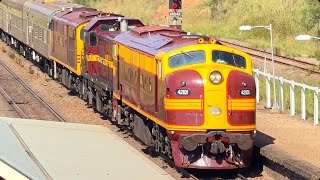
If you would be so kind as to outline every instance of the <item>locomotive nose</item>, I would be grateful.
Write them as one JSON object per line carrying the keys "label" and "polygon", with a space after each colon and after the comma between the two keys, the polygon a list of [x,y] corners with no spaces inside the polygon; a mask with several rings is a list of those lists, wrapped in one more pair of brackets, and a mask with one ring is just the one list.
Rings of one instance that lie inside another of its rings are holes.
{"label": "locomotive nose", "polygon": [[204,112],[206,116],[206,123],[208,127],[215,127],[215,129],[227,129],[231,126],[246,125],[254,124],[255,118],[255,84],[252,76],[248,74],[241,71],[235,70],[227,70],[225,69],[221,71],[213,70],[208,76],[209,82],[206,83],[205,88],[205,95],[204,93],[205,101]]}
{"label": "locomotive nose", "polygon": [[166,76],[166,85],[167,89],[166,93],[165,102],[164,101],[167,118],[168,123],[173,124],[179,125],[196,126],[201,126],[204,122],[203,110],[204,86],[203,79],[201,75],[198,71],[194,70],[181,70],[172,73]]}

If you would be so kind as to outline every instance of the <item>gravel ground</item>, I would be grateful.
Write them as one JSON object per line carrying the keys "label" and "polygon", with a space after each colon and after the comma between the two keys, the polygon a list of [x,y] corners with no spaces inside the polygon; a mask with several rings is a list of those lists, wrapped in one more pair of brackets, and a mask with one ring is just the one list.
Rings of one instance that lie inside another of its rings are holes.
{"label": "gravel ground", "polygon": [[[99,114],[95,113],[92,109],[87,107],[85,102],[81,100],[76,96],[69,95],[69,91],[61,85],[55,81],[51,80],[48,76],[44,74],[30,62],[25,60],[20,57],[16,57],[17,59],[21,59],[21,61],[16,61],[16,62],[9,58],[6,54],[1,57],[1,61],[3,61],[19,75],[24,78],[25,81],[49,103],[63,114],[69,122],[74,123],[78,123],[100,125],[107,127],[113,131],[119,136],[124,139],[130,144],[144,154],[145,147],[140,144],[140,143],[129,137],[129,135],[120,131],[117,127],[113,125],[108,121],[102,119]],[[164,161],[159,158],[154,158],[146,154],[149,159],[162,168],[172,176],[177,179],[182,179],[180,174],[174,169],[168,166]],[[272,179],[263,172],[255,172],[251,174],[249,179]],[[4,48],[9,49],[3,42],[0,42],[0,49]],[[35,72],[32,74],[30,74],[30,69]]]}
{"label": "gravel ground", "polygon": [[29,92],[24,86],[1,65],[0,66],[0,86],[8,95],[21,109],[24,113],[30,119],[38,119],[49,120],[53,121],[56,119],[48,110],[48,109],[43,106],[34,96],[34,95]]}

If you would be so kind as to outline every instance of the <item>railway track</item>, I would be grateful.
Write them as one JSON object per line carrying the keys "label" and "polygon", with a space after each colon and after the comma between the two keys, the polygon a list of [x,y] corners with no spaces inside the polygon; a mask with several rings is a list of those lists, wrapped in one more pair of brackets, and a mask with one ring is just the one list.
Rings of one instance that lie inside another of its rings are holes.
{"label": "railway track", "polygon": [[[274,55],[274,62],[280,64],[284,65],[289,66],[295,67],[301,69],[305,71],[308,71],[312,73],[320,74],[320,63],[318,62],[305,61],[293,58],[278,55]],[[271,55],[271,53],[256,49],[252,48],[242,45],[231,42],[223,39],[219,39],[219,43],[220,42],[225,45],[239,49],[247,53],[253,57],[255,57],[259,59],[264,59],[266,56],[266,59],[271,61],[272,60]]]}
{"label": "railway track", "polygon": [[253,165],[248,169],[244,170],[240,169],[232,170],[208,170],[190,169],[176,168],[175,165],[174,161],[163,154],[155,151],[154,147],[149,147],[144,144],[139,138],[134,135],[132,131],[125,126],[120,125],[116,122],[114,121],[110,121],[113,125],[120,129],[118,131],[127,132],[122,134],[126,134],[128,133],[131,134],[127,137],[130,137],[139,142],[145,149],[143,152],[154,158],[159,158],[163,160],[167,165],[174,169],[179,173],[181,174],[181,179],[192,180],[226,180],[224,179],[231,180],[247,180],[247,178],[251,172],[252,171],[260,171],[253,166],[255,165]]}
{"label": "railway track", "polygon": [[5,99],[13,109],[18,115],[21,118],[28,119],[28,117],[23,111],[15,102],[5,91],[1,86],[0,88],[0,93]]}
{"label": "railway track", "polygon": [[[1,66],[17,81],[21,84],[23,88],[27,90],[38,102],[54,116],[54,120],[62,122],[66,122],[66,118],[62,115],[54,108],[49,104],[34,91],[26,82],[22,79],[12,70],[3,62],[0,59],[0,66]],[[27,113],[23,112],[22,108],[19,107],[15,101],[13,97],[12,99],[9,94],[2,88],[0,88],[0,92],[13,108],[21,118],[29,119],[30,118],[27,114],[26,116]]]}

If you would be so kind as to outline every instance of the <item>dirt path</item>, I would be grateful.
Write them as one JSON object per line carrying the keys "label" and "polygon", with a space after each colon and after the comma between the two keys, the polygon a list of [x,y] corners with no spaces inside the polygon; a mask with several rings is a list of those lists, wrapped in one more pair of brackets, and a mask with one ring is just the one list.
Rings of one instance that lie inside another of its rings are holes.
{"label": "dirt path", "polygon": [[319,167],[320,167],[320,157],[318,154],[320,147],[320,143],[319,139],[320,135],[320,126],[314,126],[310,120],[304,121],[299,119],[299,115],[292,117],[287,114],[271,114],[270,110],[266,110],[262,105],[258,105],[257,114],[257,130],[271,137],[270,138],[269,141],[273,143],[266,145],[269,146],[274,146],[281,149],[285,151],[289,154],[306,161]]}

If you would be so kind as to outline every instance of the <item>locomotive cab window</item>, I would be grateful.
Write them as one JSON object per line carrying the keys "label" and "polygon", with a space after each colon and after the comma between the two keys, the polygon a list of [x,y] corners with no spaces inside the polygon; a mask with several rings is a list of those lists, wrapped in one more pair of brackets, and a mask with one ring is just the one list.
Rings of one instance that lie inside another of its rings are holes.
{"label": "locomotive cab window", "polygon": [[117,29],[118,31],[117,26],[106,24],[101,24],[101,27],[100,27],[102,31],[108,31],[106,32],[111,31],[117,31]]}
{"label": "locomotive cab window", "polygon": [[84,41],[85,36],[85,32],[84,27],[82,27],[80,33],[80,39]]}
{"label": "locomotive cab window", "polygon": [[93,31],[91,32],[90,33],[90,37],[89,35],[90,39],[90,46],[96,46],[97,44],[97,38],[96,33],[97,32]]}
{"label": "locomotive cab window", "polygon": [[223,64],[245,69],[246,67],[246,62],[245,58],[239,55],[227,52],[219,51],[213,51],[212,54],[213,62],[221,64]]}
{"label": "locomotive cab window", "polygon": [[205,61],[205,52],[203,51],[192,51],[188,52],[183,52],[179,54],[173,56],[169,58],[169,67],[171,68],[175,68],[188,65],[195,64],[204,63]]}

